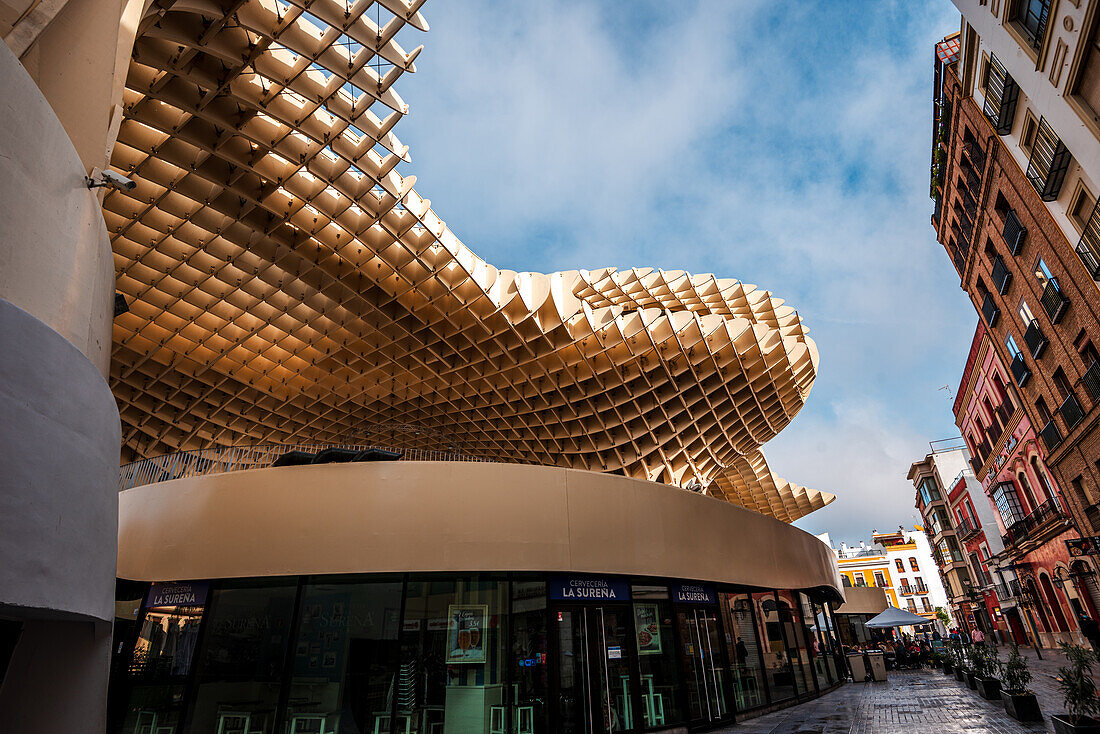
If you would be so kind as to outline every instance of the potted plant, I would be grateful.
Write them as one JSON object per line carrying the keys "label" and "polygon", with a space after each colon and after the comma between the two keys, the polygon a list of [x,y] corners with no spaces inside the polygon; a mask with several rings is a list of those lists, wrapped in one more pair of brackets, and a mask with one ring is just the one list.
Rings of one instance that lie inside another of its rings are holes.
{"label": "potted plant", "polygon": [[1096,655],[1090,648],[1062,642],[1061,649],[1067,659],[1068,665],[1058,669],[1059,680],[1058,685],[1069,713],[1051,717],[1056,734],[1100,734],[1100,721],[1092,717],[1100,708],[1100,703],[1092,676],[1092,664],[1098,661]]}
{"label": "potted plant", "polygon": [[956,680],[961,682],[965,682],[965,662],[960,644],[956,642],[952,647],[952,653],[953,669]]}
{"label": "potted plant", "polygon": [[1026,660],[1020,653],[1018,646],[1014,645],[1007,660],[1002,667],[1002,698],[1006,712],[1014,718],[1020,721],[1041,721],[1043,717],[1035,694],[1027,688],[1032,678]]}
{"label": "potted plant", "polygon": [[952,675],[954,670],[952,657],[949,650],[945,649],[945,651],[940,654],[940,663],[943,673],[947,675]]}
{"label": "potted plant", "polygon": [[973,646],[974,664],[974,671],[978,691],[982,698],[988,700],[1000,700],[1001,681],[996,677],[999,673],[1002,665],[995,648],[991,645],[979,643]]}
{"label": "potted plant", "polygon": [[967,685],[971,690],[977,690],[976,677],[974,668],[975,664],[974,645],[964,645],[964,653],[966,660],[966,664],[964,674],[964,678]]}

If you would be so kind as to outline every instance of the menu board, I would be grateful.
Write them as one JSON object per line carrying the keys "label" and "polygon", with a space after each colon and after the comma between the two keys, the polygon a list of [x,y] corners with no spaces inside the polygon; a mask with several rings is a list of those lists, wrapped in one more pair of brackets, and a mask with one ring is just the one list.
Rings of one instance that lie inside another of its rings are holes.
{"label": "menu board", "polygon": [[660,623],[657,604],[647,604],[635,603],[634,608],[634,617],[639,655],[655,655],[662,653],[660,629]]}
{"label": "menu board", "polygon": [[485,639],[488,617],[488,606],[475,604],[461,605],[451,604],[448,609],[447,664],[484,664],[486,660]]}

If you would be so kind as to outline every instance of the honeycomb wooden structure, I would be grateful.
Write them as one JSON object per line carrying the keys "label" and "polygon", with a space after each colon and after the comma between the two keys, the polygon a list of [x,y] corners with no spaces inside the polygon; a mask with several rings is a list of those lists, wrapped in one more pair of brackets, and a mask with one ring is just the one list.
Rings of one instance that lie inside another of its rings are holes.
{"label": "honeycomb wooden structure", "polygon": [[154,0],[140,26],[124,94],[125,110],[111,164],[137,181],[135,190],[107,193],[103,209],[114,246],[118,283],[130,309],[115,320],[112,383],[123,421],[124,461],[212,446],[282,443],[379,444],[625,474],[695,489],[789,522],[828,503],[834,496],[788,483],[772,474],[759,450],[801,409],[815,377],[818,353],[795,311],[765,291],[732,279],[648,269],[521,273],[494,268],[456,238],[396,167],[411,158],[393,130],[408,108],[393,87],[422,50],[405,51],[395,38],[404,28],[427,31],[420,0],[177,0]]}

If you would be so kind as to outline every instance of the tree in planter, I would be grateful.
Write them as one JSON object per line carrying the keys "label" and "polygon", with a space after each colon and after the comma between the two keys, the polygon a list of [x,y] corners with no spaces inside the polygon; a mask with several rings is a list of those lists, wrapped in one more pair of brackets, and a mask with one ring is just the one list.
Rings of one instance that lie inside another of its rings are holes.
{"label": "tree in planter", "polygon": [[1097,662],[1096,654],[1090,649],[1083,646],[1066,643],[1061,643],[1061,650],[1070,665],[1059,668],[1059,688],[1063,696],[1065,705],[1068,710],[1070,725],[1077,726],[1086,723],[1100,710],[1100,703],[1092,677],[1092,664]]}
{"label": "tree in planter", "polygon": [[1007,660],[1002,667],[1002,678],[1003,690],[1007,693],[1014,695],[1021,695],[1029,692],[1028,686],[1032,678],[1026,659],[1020,654],[1018,645],[1014,645]]}
{"label": "tree in planter", "polygon": [[935,609],[936,618],[943,624],[944,628],[949,628],[951,622],[949,614],[945,608],[941,606],[937,606]]}
{"label": "tree in planter", "polygon": [[971,668],[976,677],[982,679],[995,678],[999,672],[1002,665],[996,650],[991,646],[980,643],[971,646],[970,652]]}

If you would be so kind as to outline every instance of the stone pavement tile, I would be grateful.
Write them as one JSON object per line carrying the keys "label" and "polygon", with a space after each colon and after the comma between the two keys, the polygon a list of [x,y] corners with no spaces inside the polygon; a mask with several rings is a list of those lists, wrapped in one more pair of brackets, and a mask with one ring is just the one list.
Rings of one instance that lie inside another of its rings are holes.
{"label": "stone pavement tile", "polygon": [[[1025,732],[1053,732],[1049,718],[1042,722],[1020,723],[1008,716],[1000,702],[989,702],[953,678],[931,670],[911,672],[891,672],[886,683],[850,683],[816,700],[762,716],[723,730],[732,734],[965,734],[984,732],[1003,734],[1021,734]],[[1041,664],[1032,669],[1043,691],[1037,691],[1046,715],[1061,711],[1060,700],[1042,700],[1057,695],[1051,681],[1039,679],[1050,675],[1046,664]]]}

